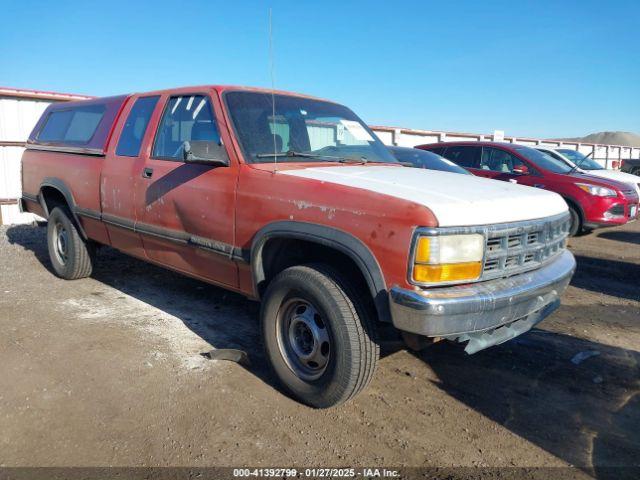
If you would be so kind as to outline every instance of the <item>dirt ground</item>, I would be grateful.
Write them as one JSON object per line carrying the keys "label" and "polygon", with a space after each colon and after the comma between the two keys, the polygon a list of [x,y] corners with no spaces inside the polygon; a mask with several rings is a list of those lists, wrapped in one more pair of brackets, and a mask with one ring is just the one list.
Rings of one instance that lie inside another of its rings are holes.
{"label": "dirt ground", "polygon": [[[560,309],[536,329],[507,344],[468,357],[460,346],[442,342],[417,355],[396,348],[385,352],[372,385],[352,402],[331,410],[312,410],[282,395],[265,367],[258,335],[258,305],[242,297],[144,263],[107,248],[101,250],[93,277],[68,283],[52,275],[46,252],[45,228],[34,226],[0,227],[0,466],[402,466],[425,467],[478,466],[577,466],[579,475],[610,478],[610,466],[640,466],[640,222],[622,228],[601,230],[569,242],[578,262],[578,271]],[[206,359],[200,354],[214,348],[239,348],[248,351],[252,366]],[[575,365],[571,360],[582,351],[594,354]]]}

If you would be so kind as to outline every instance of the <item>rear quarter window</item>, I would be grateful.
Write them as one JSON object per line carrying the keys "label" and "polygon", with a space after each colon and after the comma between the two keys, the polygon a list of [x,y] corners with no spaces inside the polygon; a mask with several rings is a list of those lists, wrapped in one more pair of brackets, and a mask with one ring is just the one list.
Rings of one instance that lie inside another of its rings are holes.
{"label": "rear quarter window", "polygon": [[38,141],[45,142],[75,144],[85,144],[90,141],[102,119],[106,109],[105,105],[86,105],[66,110],[62,110],[50,112],[37,137]]}

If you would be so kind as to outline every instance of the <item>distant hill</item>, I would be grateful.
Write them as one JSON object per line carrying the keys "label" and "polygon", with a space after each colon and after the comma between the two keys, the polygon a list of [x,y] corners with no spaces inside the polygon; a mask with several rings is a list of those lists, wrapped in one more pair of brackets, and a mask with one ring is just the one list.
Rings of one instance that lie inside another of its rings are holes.
{"label": "distant hill", "polygon": [[584,143],[593,143],[609,145],[620,145],[640,147],[640,135],[629,132],[596,132],[583,137],[566,138],[558,139],[560,140],[586,142]]}

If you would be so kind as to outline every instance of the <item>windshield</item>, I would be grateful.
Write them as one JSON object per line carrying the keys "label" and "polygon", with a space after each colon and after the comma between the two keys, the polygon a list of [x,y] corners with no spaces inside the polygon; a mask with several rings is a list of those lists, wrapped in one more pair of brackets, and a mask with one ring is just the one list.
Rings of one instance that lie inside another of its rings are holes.
{"label": "windshield", "polygon": [[432,152],[413,148],[394,147],[389,149],[398,161],[411,164],[414,167],[463,174],[472,175],[470,172],[450,161]]}
{"label": "windshield", "polygon": [[250,92],[230,92],[225,95],[225,100],[246,160],[253,163],[271,163],[278,161],[310,162],[343,161],[398,163],[384,145],[362,121],[349,109],[340,105],[312,99],[277,94],[273,96],[275,107],[270,93]]}
{"label": "windshield", "polygon": [[603,170],[604,168],[594,160],[577,151],[568,149],[560,149],[556,150],[573,162],[577,166],[582,169],[587,170]]}
{"label": "windshield", "polygon": [[543,169],[548,170],[554,173],[560,173],[562,174],[572,172],[572,167],[560,160],[554,158],[548,154],[529,147],[517,147],[513,149],[537,166]]}

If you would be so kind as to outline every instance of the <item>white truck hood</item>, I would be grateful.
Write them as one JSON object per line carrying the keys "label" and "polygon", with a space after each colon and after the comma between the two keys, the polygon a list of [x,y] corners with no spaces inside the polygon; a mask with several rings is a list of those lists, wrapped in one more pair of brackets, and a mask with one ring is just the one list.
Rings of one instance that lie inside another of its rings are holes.
{"label": "white truck hood", "polygon": [[281,170],[279,174],[301,177],[365,190],[402,199],[423,205],[431,210],[437,218],[439,226],[471,226],[520,221],[548,217],[567,211],[568,207],[562,197],[554,193],[530,187],[467,175],[416,168],[388,166],[362,166],[311,167],[303,169]]}
{"label": "white truck hood", "polygon": [[586,174],[594,176],[612,180],[624,183],[634,188],[640,197],[640,177],[627,173],[614,170],[583,170]]}

